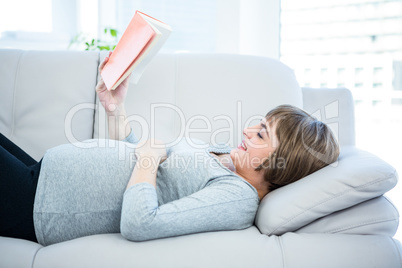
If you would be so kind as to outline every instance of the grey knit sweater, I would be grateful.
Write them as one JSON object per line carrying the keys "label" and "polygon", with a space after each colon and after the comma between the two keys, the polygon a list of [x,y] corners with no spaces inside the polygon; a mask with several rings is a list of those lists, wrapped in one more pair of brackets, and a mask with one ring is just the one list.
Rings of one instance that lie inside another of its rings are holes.
{"label": "grey knit sweater", "polygon": [[121,233],[125,238],[134,241],[141,241],[208,231],[243,229],[252,226],[259,202],[258,193],[253,186],[222,165],[210,152],[229,153],[230,147],[213,147],[197,142],[199,149],[189,145],[185,139],[167,149],[168,159],[158,167],[156,190],[150,183],[139,183],[126,190],[126,186],[129,180],[136,161],[134,153],[136,138],[131,134],[125,141],[99,140],[91,140],[80,143],[62,145],[48,150],[43,158],[34,205],[34,222],[36,234],[39,244],[48,245],[89,235],[108,233]]}

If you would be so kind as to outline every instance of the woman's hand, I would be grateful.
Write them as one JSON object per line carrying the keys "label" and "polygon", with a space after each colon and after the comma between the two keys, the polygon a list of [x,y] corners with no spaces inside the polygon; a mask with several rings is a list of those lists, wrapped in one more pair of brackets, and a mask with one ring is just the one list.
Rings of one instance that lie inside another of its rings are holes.
{"label": "woman's hand", "polygon": [[[124,106],[124,103],[127,92],[130,75],[114,90],[108,90],[102,78],[101,77],[96,87],[96,91],[98,95],[100,103],[103,105],[108,115],[115,115],[118,111],[119,108]],[[105,65],[108,61],[112,53],[113,52],[109,52],[109,56],[105,58],[103,62],[99,66],[99,72],[100,74]]]}
{"label": "woman's hand", "polygon": [[159,164],[166,160],[167,156],[165,145],[161,141],[152,139],[153,140],[147,140],[137,145],[135,152],[137,160],[130,179],[127,185],[127,189],[136,184],[145,182],[152,184],[156,189],[156,183],[157,171]]}
{"label": "woman's hand", "polygon": [[[109,132],[109,138],[116,140],[123,140],[130,134],[131,128],[126,119],[126,113],[124,103],[126,97],[128,86],[129,79],[130,75],[114,90],[108,90],[102,78],[101,77],[96,87],[96,91],[98,95],[100,103],[102,104],[105,109],[107,116]],[[109,52],[109,57],[106,57],[103,62],[99,66],[99,73],[101,72],[112,54],[112,52]]]}
{"label": "woman's hand", "polygon": [[147,158],[154,163],[158,165],[164,161],[166,160],[167,156],[166,148],[162,141],[153,139],[149,139],[144,142],[138,144],[135,153],[138,159],[142,161],[143,160]]}

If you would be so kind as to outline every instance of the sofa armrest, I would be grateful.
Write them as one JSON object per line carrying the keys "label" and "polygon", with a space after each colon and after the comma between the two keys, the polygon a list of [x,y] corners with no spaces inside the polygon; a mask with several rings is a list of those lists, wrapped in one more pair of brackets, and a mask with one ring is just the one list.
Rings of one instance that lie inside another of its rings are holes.
{"label": "sofa armrest", "polygon": [[304,234],[286,233],[280,237],[284,259],[284,263],[283,267],[353,267],[401,267],[402,262],[401,255],[401,245],[398,241],[388,237],[376,235],[324,234]]}
{"label": "sofa armrest", "polygon": [[303,100],[303,108],[308,112],[312,114],[320,120],[328,124],[338,138],[339,142],[341,146],[350,145],[355,145],[355,130],[354,107],[354,101],[351,92],[345,88],[336,88],[332,89],[324,88],[302,88]]}
{"label": "sofa armrest", "polygon": [[93,132],[95,90],[98,59],[98,52],[92,51],[45,51],[0,49],[0,132],[16,144],[37,161],[42,158],[47,149],[61,144],[91,139]]}
{"label": "sofa armrest", "polygon": [[315,233],[319,230],[320,233],[340,234],[345,234],[382,235],[392,237],[395,235],[399,224],[399,215],[398,211],[391,201],[384,196],[380,196],[340,211],[335,212],[329,215],[319,219],[297,230],[296,233]]}

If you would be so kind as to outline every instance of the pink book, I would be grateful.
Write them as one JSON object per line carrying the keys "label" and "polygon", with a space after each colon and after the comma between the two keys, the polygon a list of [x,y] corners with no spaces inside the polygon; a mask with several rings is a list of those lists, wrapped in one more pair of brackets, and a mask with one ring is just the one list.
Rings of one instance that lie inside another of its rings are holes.
{"label": "pink book", "polygon": [[137,83],[147,65],[160,49],[171,32],[170,26],[143,13],[138,11],[136,12],[115,48],[109,60],[102,70],[101,75],[107,88],[111,90],[115,89],[128,75],[132,74],[131,80],[135,83]]}

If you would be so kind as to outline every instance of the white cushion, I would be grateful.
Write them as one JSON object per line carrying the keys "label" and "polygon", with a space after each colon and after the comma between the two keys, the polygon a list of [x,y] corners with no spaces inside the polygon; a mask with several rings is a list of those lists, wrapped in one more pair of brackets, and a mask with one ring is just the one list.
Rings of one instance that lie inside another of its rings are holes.
{"label": "white cushion", "polygon": [[328,125],[337,136],[340,146],[350,146],[355,145],[355,125],[354,106],[354,102],[351,91],[345,88],[302,88],[303,96],[303,109]]}
{"label": "white cushion", "polygon": [[[168,142],[174,139],[174,122],[176,114],[174,110],[162,105],[157,105],[167,103],[174,104],[175,96],[175,54],[158,54],[147,67],[137,85],[130,82],[125,103],[127,115],[130,117],[129,120],[135,134],[139,139],[143,138],[143,134],[146,135],[148,130],[153,133],[156,133],[158,139],[162,139]],[[97,106],[95,117],[94,132],[94,138],[108,138],[107,127],[107,118],[103,107],[97,98],[96,102]],[[107,55],[105,52],[100,52],[100,62],[102,62]],[[152,104],[157,106],[154,110]],[[150,119],[154,113],[153,121]],[[100,79],[99,73],[97,78]]]}
{"label": "white cushion", "polygon": [[0,90],[1,94],[0,103],[0,131],[3,135],[8,136],[12,135],[13,127],[13,116],[14,92],[16,88],[16,78],[20,61],[23,51],[10,49],[8,50],[0,50]]}
{"label": "white cushion", "polygon": [[27,240],[5,237],[0,237],[0,267],[33,267],[33,263],[38,252],[43,247],[36,243]]}
{"label": "white cushion", "polygon": [[[176,94],[176,103],[186,117],[187,123],[193,118],[206,117],[211,125],[211,132],[201,133],[201,131],[188,135],[192,138],[200,139],[209,143],[227,143],[233,147],[237,147],[243,137],[242,132],[244,128],[256,123],[253,119],[260,121],[260,116],[265,116],[268,111],[281,104],[290,104],[302,108],[302,92],[291,69],[279,61],[269,58],[243,55],[182,53],[177,55]],[[194,120],[190,127],[206,129],[206,123],[201,120]],[[233,132],[227,130],[233,128]]]}
{"label": "white cushion", "polygon": [[98,52],[58,51],[31,51],[7,50],[0,50],[0,89],[5,98],[0,97],[0,131],[38,161],[44,154],[46,150],[52,147],[77,140],[84,140],[92,137],[93,127],[95,88],[98,59]]}
{"label": "white cushion", "polygon": [[390,238],[386,239],[382,236],[371,235],[321,234],[303,234],[287,233],[279,237],[283,253],[284,263],[281,267],[292,268],[366,268],[371,267],[394,268],[401,267],[401,246],[399,242]]}
{"label": "white cushion", "polygon": [[[292,232],[322,217],[343,209],[347,208],[376,197],[380,196],[395,186],[397,182],[397,175],[395,169],[385,162],[377,157],[367,152],[351,147],[343,147],[338,161],[333,165],[328,166],[294,183],[278,189],[268,194],[261,202],[259,210],[256,217],[256,224],[262,233],[269,235],[281,235],[287,232]],[[316,232],[321,232],[321,230],[316,230]],[[348,220],[343,217],[343,220]]]}
{"label": "white cushion", "polygon": [[329,215],[316,220],[309,224],[297,230],[296,233],[317,233],[317,229],[322,233],[327,233],[358,234],[383,235],[393,237],[397,230],[399,223],[399,214],[396,208],[386,196],[381,196],[361,203],[346,209],[335,212]]}

